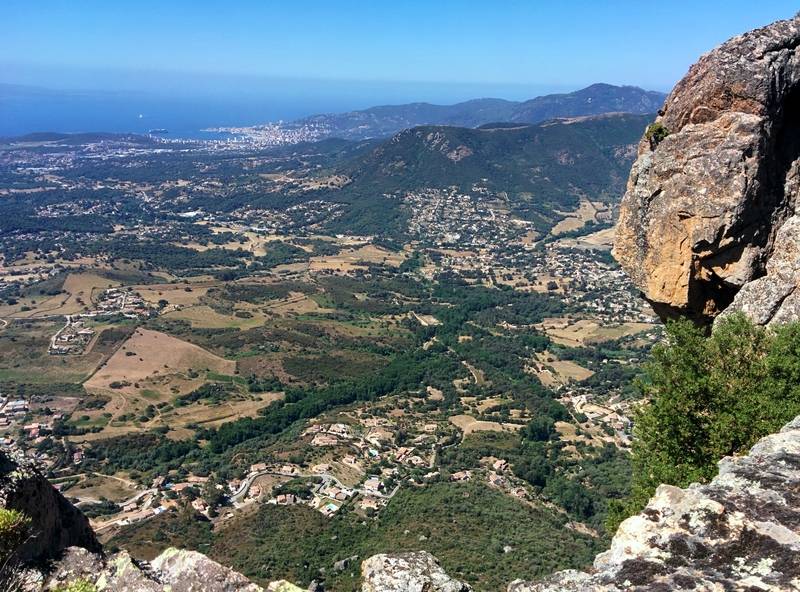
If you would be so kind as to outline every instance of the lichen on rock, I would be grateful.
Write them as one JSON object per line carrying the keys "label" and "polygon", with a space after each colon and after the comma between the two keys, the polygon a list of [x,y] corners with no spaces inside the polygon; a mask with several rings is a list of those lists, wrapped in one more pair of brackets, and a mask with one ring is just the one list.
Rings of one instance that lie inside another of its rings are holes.
{"label": "lichen on rock", "polygon": [[544,592],[592,590],[606,592],[692,589],[699,590],[800,590],[800,416],[778,432],[759,441],[746,456],[722,459],[719,464],[719,474],[708,485],[693,485],[685,489],[661,485],[643,512],[624,521],[619,528],[608,551],[597,556],[591,573],[571,571],[561,572],[539,582],[516,581],[509,585],[508,592]]}
{"label": "lichen on rock", "polygon": [[380,554],[369,558],[362,563],[362,575],[363,581],[362,592],[469,592],[473,589],[468,585],[447,575],[432,555],[426,552],[409,552],[393,554]]}

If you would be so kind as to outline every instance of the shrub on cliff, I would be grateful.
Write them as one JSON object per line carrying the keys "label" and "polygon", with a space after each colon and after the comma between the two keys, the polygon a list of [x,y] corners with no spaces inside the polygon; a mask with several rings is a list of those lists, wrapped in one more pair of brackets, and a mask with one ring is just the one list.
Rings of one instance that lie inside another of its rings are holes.
{"label": "shrub on cliff", "polygon": [[647,127],[645,134],[646,139],[650,142],[651,148],[654,150],[660,142],[664,140],[670,133],[668,129],[660,122],[654,122]]}
{"label": "shrub on cliff", "polygon": [[717,462],[723,457],[746,452],[760,438],[779,429],[800,412],[800,325],[794,324],[772,330],[754,325],[742,315],[734,315],[719,324],[708,338],[688,320],[674,321],[667,325],[668,343],[655,347],[639,386],[647,402],[635,416],[632,493],[626,502],[616,504],[610,513],[609,528],[614,529],[622,519],[642,509],[660,483],[684,487],[693,482],[708,482],[717,472]]}
{"label": "shrub on cliff", "polygon": [[31,535],[31,521],[27,516],[13,509],[0,508],[0,590],[14,592],[23,590],[28,583],[25,572],[18,557],[18,551],[23,544]]}

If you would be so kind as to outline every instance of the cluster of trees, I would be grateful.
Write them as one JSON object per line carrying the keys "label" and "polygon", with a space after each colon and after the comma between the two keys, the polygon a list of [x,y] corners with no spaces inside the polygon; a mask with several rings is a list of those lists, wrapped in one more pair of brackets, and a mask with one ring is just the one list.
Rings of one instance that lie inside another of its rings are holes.
{"label": "cluster of trees", "polygon": [[250,254],[242,249],[233,250],[217,248],[200,251],[194,249],[166,244],[160,241],[144,241],[126,237],[92,243],[86,247],[86,251],[93,254],[110,256],[117,259],[140,260],[155,268],[179,271],[217,267],[231,267],[240,264],[242,259],[249,258]]}
{"label": "cluster of trees", "polygon": [[157,433],[134,434],[96,441],[92,446],[86,449],[85,463],[90,469],[112,474],[123,470],[127,471],[134,470],[148,474],[166,474],[169,470],[179,468],[187,454],[197,449],[197,443],[190,441],[177,441],[162,437]]}
{"label": "cluster of trees", "polygon": [[287,388],[284,400],[272,404],[261,411],[261,418],[245,418],[224,424],[215,430],[207,430],[200,437],[209,441],[208,447],[212,452],[220,453],[232,446],[253,438],[280,433],[298,420],[311,418],[336,407],[359,401],[370,401],[394,392],[420,388],[424,382],[434,380],[437,375],[449,375],[461,368],[458,362],[448,357],[434,355],[421,349],[417,349],[397,356],[377,373],[356,379],[343,381],[321,388]]}
{"label": "cluster of trees", "polygon": [[800,324],[792,324],[771,329],[755,326],[742,315],[733,315],[719,323],[709,337],[687,320],[674,321],[667,325],[668,343],[654,348],[639,387],[643,396],[649,401],[635,417],[632,490],[628,499],[615,505],[610,521],[612,528],[626,517],[642,509],[660,483],[684,487],[693,482],[707,482],[717,474],[717,463],[722,457],[744,453],[760,438],[779,429],[800,412]]}

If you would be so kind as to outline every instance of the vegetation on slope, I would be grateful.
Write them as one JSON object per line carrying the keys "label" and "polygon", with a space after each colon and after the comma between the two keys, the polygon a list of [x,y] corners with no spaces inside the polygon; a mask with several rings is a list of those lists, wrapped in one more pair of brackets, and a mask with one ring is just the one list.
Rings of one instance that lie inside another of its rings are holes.
{"label": "vegetation on slope", "polygon": [[431,188],[456,187],[465,192],[471,192],[475,186],[484,186],[490,194],[506,194],[515,214],[530,220],[553,217],[553,210],[570,210],[576,207],[581,196],[594,200],[614,200],[623,191],[633,155],[626,147],[635,144],[651,117],[646,115],[618,114],[571,122],[548,122],[540,125],[473,129],[438,126],[423,126],[402,131],[370,152],[341,167],[341,172],[354,180],[348,186],[325,195],[327,199],[349,204],[346,213],[332,224],[336,229],[368,233],[384,233],[400,230],[404,223],[402,208],[404,193]]}
{"label": "vegetation on slope", "polygon": [[639,386],[648,402],[635,417],[632,492],[627,501],[616,505],[610,521],[613,527],[626,517],[642,509],[660,483],[684,487],[693,482],[707,482],[717,474],[717,463],[722,457],[745,453],[758,439],[778,430],[800,412],[800,323],[769,329],[754,325],[742,315],[734,315],[719,323],[708,338],[688,320],[673,321],[667,325],[668,343],[654,348],[651,359],[645,366],[645,375]]}
{"label": "vegetation on slope", "polygon": [[[190,546],[262,583],[283,577],[306,586],[312,579],[324,577],[326,588],[340,592],[353,592],[360,589],[360,561],[376,553],[427,550],[435,555],[449,574],[468,580],[478,591],[494,591],[502,588],[510,579],[550,573],[559,569],[582,566],[588,563],[603,543],[564,527],[567,520],[514,499],[481,483],[435,483],[422,488],[403,488],[376,520],[365,521],[355,514],[346,510],[329,519],[309,507],[261,505],[254,511],[232,519],[219,529],[212,530],[209,523],[188,511],[160,516],[127,529],[111,542],[141,557],[150,558],[172,543]],[[359,557],[342,569],[331,569],[334,564],[354,555]]]}

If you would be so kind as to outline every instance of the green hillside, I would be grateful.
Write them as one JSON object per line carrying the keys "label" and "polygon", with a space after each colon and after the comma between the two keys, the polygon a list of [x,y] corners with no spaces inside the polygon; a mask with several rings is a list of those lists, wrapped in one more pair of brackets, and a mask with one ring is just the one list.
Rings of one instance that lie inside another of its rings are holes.
{"label": "green hillside", "polygon": [[576,207],[580,196],[614,203],[621,195],[635,153],[633,148],[652,115],[615,114],[596,117],[511,127],[506,124],[475,129],[435,126],[416,127],[399,133],[370,152],[343,164],[339,170],[353,180],[347,187],[330,194],[325,198],[349,204],[348,211],[335,222],[337,229],[373,233],[380,233],[401,228],[403,217],[403,198],[407,193],[429,188],[455,187],[464,192],[475,191],[476,187],[484,188],[487,194],[505,194],[516,214],[532,220],[537,214],[552,214],[553,209],[570,210]]}

